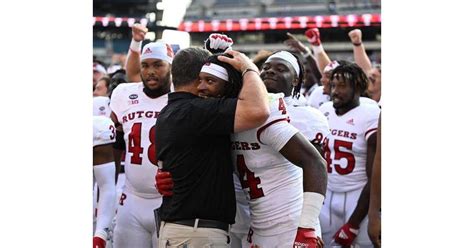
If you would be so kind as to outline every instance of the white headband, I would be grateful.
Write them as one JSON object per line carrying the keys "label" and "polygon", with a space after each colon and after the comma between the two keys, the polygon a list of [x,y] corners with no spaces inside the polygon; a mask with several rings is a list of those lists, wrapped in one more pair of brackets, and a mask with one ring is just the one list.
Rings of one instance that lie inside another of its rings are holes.
{"label": "white headband", "polygon": [[167,62],[172,65],[172,62],[174,55],[173,51],[170,45],[160,42],[151,42],[144,46],[142,51],[141,58],[141,62],[142,60],[150,58],[155,59],[159,59]]}
{"label": "white headband", "polygon": [[334,61],[333,61],[324,68],[323,73],[329,73],[333,71],[334,69],[340,65],[335,59]]}
{"label": "white headband", "polygon": [[204,64],[201,70],[201,72],[203,72],[208,73],[226,81],[228,81],[228,75],[227,70],[223,67],[219,65],[212,63],[207,63],[205,64]]}
{"label": "white headband", "polygon": [[296,72],[297,76],[299,76],[300,70],[297,60],[292,54],[286,51],[280,51],[270,56],[265,62],[265,63],[269,61],[270,59],[275,58],[279,58],[288,62],[292,65]]}
{"label": "white headband", "polygon": [[93,71],[97,71],[102,73],[105,74],[107,73],[104,67],[100,64],[97,63],[93,65]]}

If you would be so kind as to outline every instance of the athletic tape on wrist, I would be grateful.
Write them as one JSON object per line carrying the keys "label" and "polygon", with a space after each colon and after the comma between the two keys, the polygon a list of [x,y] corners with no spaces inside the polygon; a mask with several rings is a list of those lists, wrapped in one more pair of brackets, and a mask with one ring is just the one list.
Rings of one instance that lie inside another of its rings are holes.
{"label": "athletic tape on wrist", "polygon": [[324,196],[318,193],[314,192],[304,192],[303,195],[303,204],[302,211],[299,224],[298,226],[300,227],[307,228],[311,228],[315,229],[316,227],[320,212],[323,204],[324,198]]}
{"label": "athletic tape on wrist", "polygon": [[130,46],[130,50],[134,51],[135,52],[141,53],[141,49],[142,41],[138,42],[133,39],[132,40]]}
{"label": "athletic tape on wrist", "polygon": [[318,54],[323,52],[324,50],[322,44],[318,45],[320,46],[313,45],[312,47],[314,52],[314,54]]}
{"label": "athletic tape on wrist", "polygon": [[102,229],[103,230],[96,230],[96,233],[95,231],[94,237],[99,237],[105,241],[107,240],[107,233],[106,231]]}

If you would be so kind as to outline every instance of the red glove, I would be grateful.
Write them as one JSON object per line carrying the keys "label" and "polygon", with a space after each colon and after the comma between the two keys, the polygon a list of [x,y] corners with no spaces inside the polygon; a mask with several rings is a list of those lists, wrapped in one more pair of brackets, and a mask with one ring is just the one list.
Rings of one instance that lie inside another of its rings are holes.
{"label": "red glove", "polygon": [[297,231],[297,233],[293,247],[296,248],[322,248],[324,244],[320,237],[319,237],[315,234],[315,230],[311,228],[305,228],[299,227]]}
{"label": "red glove", "polygon": [[333,237],[335,242],[336,242],[344,246],[350,246],[353,242],[357,235],[359,230],[347,222],[346,224],[341,227],[335,234]]}
{"label": "red glove", "polygon": [[106,246],[106,241],[103,239],[99,237],[95,236],[94,238],[93,236],[93,248],[105,248]]}
{"label": "red glove", "polygon": [[159,193],[163,196],[172,196],[173,194],[172,189],[174,185],[172,179],[170,172],[169,172],[158,170],[156,175],[155,178],[155,187]]}
{"label": "red glove", "polygon": [[305,34],[307,38],[307,39],[312,45],[319,46],[321,44],[320,37],[319,29],[317,28],[312,28],[307,30],[306,30]]}

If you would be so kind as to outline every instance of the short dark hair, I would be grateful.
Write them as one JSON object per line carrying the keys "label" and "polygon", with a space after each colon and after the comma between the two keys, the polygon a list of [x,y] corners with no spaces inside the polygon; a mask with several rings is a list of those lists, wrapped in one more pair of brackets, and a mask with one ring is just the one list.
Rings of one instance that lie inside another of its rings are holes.
{"label": "short dark hair", "polygon": [[108,88],[109,88],[111,81],[111,80],[108,76],[104,76],[102,77],[97,81],[101,81],[101,80],[105,81],[107,89]]}
{"label": "short dark hair", "polygon": [[242,76],[240,72],[231,65],[222,61],[218,60],[218,56],[225,56],[231,58],[232,58],[232,56],[228,54],[224,53],[218,53],[209,57],[206,61],[206,63],[211,63],[216,64],[225,68],[228,74],[228,81],[225,86],[225,89],[224,96],[232,98],[236,98],[238,95],[242,87],[243,82],[242,81]]}
{"label": "short dark hair", "polygon": [[338,66],[332,71],[330,79],[331,81],[335,78],[342,80],[351,84],[354,90],[358,90],[361,96],[365,96],[367,91],[368,83],[368,79],[366,75],[362,69],[355,63],[349,63],[344,63]]}
{"label": "short dark hair", "polygon": [[110,83],[108,88],[108,92],[109,98],[112,94],[112,93],[117,86],[122,83],[127,83],[126,71],[124,69],[120,69],[118,70],[112,74],[111,75]]}
{"label": "short dark hair", "polygon": [[210,52],[201,48],[192,47],[180,50],[175,56],[172,62],[172,67],[171,71],[173,83],[176,87],[187,85],[194,81],[198,79],[200,71],[206,60],[211,54]]}

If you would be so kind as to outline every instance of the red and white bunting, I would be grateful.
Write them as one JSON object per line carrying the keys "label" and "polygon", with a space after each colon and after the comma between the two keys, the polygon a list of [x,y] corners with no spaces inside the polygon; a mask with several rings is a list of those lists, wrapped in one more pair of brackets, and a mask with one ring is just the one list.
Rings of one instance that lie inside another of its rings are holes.
{"label": "red and white bunting", "polygon": [[334,27],[338,27],[339,23],[339,18],[340,20],[339,16],[335,15],[331,15],[330,18],[331,22],[331,26]]}
{"label": "red and white bunting", "polygon": [[299,23],[300,21],[301,28],[306,28],[308,19],[308,17],[304,16],[300,16],[299,18],[298,16]]}
{"label": "red and white bunting", "polygon": [[314,17],[316,24],[317,27],[320,28],[321,28],[324,20],[323,16],[318,16]]}
{"label": "red and white bunting", "polygon": [[[220,23],[218,20],[214,20],[211,22],[212,28],[212,30],[215,31],[213,32],[218,31]],[[187,22],[187,25],[188,23],[190,28],[192,24],[192,23],[193,22]]]}
{"label": "red and white bunting", "polygon": [[247,30],[248,21],[249,21],[248,19],[244,18],[240,19],[239,18],[239,22],[241,30],[243,31]]}
{"label": "red and white bunting", "polygon": [[347,21],[348,25],[352,27],[352,25],[353,27],[356,21],[356,16],[354,15],[347,15]]}
{"label": "red and white bunting", "polygon": [[118,27],[120,26],[122,22],[122,18],[118,17],[119,18],[115,18],[114,23],[115,21],[115,26]]}
{"label": "red and white bunting", "polygon": [[226,27],[227,31],[233,31],[233,21],[231,19],[227,19],[226,22]]}
{"label": "red and white bunting", "polygon": [[[320,28],[349,27],[381,26],[381,14],[368,14],[358,15],[350,14],[348,15],[309,16],[281,17],[255,18],[247,18],[204,21],[205,20],[189,21],[182,22],[179,26],[177,30],[189,32],[221,32],[240,31],[271,30],[306,29],[315,27]],[[101,25],[105,27],[111,25],[118,27],[125,22],[130,28],[137,20],[143,25],[148,25],[148,19],[144,18],[139,19],[123,17],[93,17],[93,25]]]}
{"label": "red and white bunting", "polygon": [[322,28],[349,27],[381,26],[381,21],[380,14],[371,14],[357,15],[351,14],[349,15],[310,16],[282,17],[254,18],[245,18],[234,20],[229,19],[223,20],[218,20],[206,21],[202,20],[194,21],[187,21],[180,24],[177,30],[189,32],[217,32],[240,31],[271,30],[304,29],[317,27]]}
{"label": "red and white bunting", "polygon": [[108,17],[104,17],[103,19],[102,17],[102,25],[105,26],[103,27],[108,26],[109,20],[109,18]]}
{"label": "red and white bunting", "polygon": [[135,22],[135,18],[128,18],[127,21],[129,27],[132,27]]}

